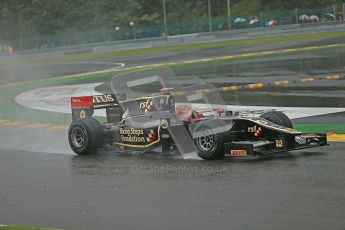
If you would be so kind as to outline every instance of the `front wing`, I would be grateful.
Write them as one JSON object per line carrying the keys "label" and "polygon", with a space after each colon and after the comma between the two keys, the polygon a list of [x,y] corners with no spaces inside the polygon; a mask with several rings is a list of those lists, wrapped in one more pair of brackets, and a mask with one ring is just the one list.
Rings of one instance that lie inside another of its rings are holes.
{"label": "front wing", "polygon": [[301,134],[297,135],[289,135],[282,137],[273,138],[269,140],[247,141],[230,142],[224,144],[225,156],[236,157],[251,157],[269,155],[298,150],[328,145],[327,140],[326,134]]}

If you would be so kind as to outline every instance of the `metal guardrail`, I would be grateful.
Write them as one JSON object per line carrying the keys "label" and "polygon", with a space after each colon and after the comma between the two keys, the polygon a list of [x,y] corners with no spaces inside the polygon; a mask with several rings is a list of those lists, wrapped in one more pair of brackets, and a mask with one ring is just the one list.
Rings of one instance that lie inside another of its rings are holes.
{"label": "metal guardrail", "polygon": [[62,56],[77,53],[104,52],[109,51],[127,50],[145,48],[161,47],[175,45],[190,44],[206,42],[210,42],[231,40],[252,39],[266,37],[283,36],[295,34],[301,34],[323,32],[328,32],[345,31],[345,21],[337,21],[333,22],[299,24],[280,26],[270,28],[266,27],[243,29],[239,29],[226,31],[222,31],[210,33],[203,33],[189,34],[156,38],[149,38],[134,40],[115,41],[109,42],[96,43],[79,45],[45,49],[25,51],[16,52],[12,57],[28,56],[33,57]]}

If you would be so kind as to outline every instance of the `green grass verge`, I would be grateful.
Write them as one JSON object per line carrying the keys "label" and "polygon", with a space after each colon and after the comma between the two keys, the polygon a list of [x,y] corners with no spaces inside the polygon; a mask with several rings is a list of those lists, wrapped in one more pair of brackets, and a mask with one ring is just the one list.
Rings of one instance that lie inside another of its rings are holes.
{"label": "green grass verge", "polygon": [[47,228],[37,227],[21,225],[10,225],[6,226],[0,226],[0,230],[55,230],[52,228]]}
{"label": "green grass verge", "polygon": [[345,134],[345,124],[341,123],[342,124],[294,124],[294,128],[301,131],[306,132],[324,133],[329,132],[334,132],[340,134]]}
{"label": "green grass verge", "polygon": [[244,45],[261,44],[274,42],[279,41],[284,41],[302,39],[320,38],[327,37],[331,37],[345,35],[345,31],[341,31],[337,32],[324,32],[305,34],[290,35],[284,36],[269,37],[237,40],[224,41],[201,43],[189,44],[175,45],[159,47],[147,48],[128,50],[113,51],[90,53],[73,54],[69,55],[56,57],[34,58],[23,60],[26,64],[33,63],[39,64],[46,63],[51,63],[71,61],[92,60],[102,58],[106,58],[116,56],[135,54],[143,54],[148,53],[169,51],[188,50],[200,49],[220,47],[229,46]]}

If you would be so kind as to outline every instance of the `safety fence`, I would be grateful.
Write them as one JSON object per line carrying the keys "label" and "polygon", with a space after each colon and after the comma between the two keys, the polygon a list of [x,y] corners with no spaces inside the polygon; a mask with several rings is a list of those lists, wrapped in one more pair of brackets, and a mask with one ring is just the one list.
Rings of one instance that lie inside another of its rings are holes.
{"label": "safety fence", "polygon": [[321,23],[339,21],[344,21],[345,4],[333,4],[322,8],[304,9],[296,9],[287,11],[261,12],[255,12],[244,14],[240,12],[232,12],[229,10],[227,15],[212,17],[212,13],[196,18],[192,18],[187,21],[174,21],[170,20],[169,16],[171,12],[167,11],[165,16],[166,20],[162,19],[155,23],[149,24],[138,24],[134,21],[130,21],[125,25],[118,25],[113,28],[101,28],[96,30],[90,31],[68,32],[50,36],[36,36],[21,38],[11,41],[4,41],[3,44],[12,47],[16,50],[43,49],[66,46],[124,40],[172,36],[176,35],[198,33],[211,32],[252,28],[261,28],[274,27],[283,25]]}
{"label": "safety fence", "polygon": [[170,20],[170,16],[173,12],[166,11],[165,21],[163,17],[155,23],[149,24],[141,24],[130,20],[126,25],[118,25],[111,28],[102,28],[92,31],[68,32],[50,36],[36,36],[19,38],[15,40],[5,41],[0,45],[12,47],[16,50],[30,50],[34,49],[38,50],[59,47],[73,46],[83,44],[102,43],[125,40],[136,40],[144,38],[156,38],[186,34],[227,31],[240,31],[240,29],[259,28],[270,28],[289,25],[306,25],[323,23],[344,21],[345,4],[334,4],[322,8],[306,9],[296,9],[288,11],[256,12],[255,11],[245,14],[236,11],[232,12],[228,9],[230,14],[216,15],[213,18],[211,13],[206,16],[205,15],[185,21],[185,20],[178,21]]}

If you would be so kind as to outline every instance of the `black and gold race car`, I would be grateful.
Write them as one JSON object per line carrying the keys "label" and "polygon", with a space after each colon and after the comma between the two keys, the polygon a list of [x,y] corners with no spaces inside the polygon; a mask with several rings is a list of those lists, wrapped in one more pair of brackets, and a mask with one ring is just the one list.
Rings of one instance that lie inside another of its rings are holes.
{"label": "black and gold race car", "polygon": [[[94,153],[105,146],[118,150],[168,153],[177,152],[183,155],[196,153],[202,158],[208,160],[220,159],[226,156],[235,157],[252,157],[283,153],[289,151],[328,145],[326,134],[314,133],[303,133],[293,129],[291,121],[284,113],[277,111],[266,112],[256,117],[249,113],[234,113],[220,108],[209,111],[196,111],[189,105],[175,105],[174,97],[170,92],[166,91],[148,96],[126,100],[125,95],[106,94],[102,95],[71,98],[72,112],[72,121],[68,133],[69,144],[74,152],[81,155]],[[103,108],[106,112],[106,122],[101,124],[94,116],[94,111]]]}

